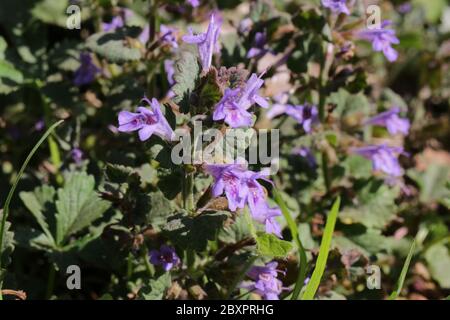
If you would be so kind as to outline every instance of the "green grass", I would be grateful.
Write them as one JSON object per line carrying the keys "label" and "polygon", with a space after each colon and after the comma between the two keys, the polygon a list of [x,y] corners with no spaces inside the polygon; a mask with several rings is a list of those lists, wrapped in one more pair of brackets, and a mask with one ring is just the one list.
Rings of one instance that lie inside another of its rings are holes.
{"label": "green grass", "polygon": [[327,260],[330,248],[333,234],[340,206],[340,197],[338,197],[334,203],[327,218],[327,220],[321,242],[319,253],[316,264],[316,266],[301,298],[303,300],[313,300],[319,286],[324,272],[326,267]]}

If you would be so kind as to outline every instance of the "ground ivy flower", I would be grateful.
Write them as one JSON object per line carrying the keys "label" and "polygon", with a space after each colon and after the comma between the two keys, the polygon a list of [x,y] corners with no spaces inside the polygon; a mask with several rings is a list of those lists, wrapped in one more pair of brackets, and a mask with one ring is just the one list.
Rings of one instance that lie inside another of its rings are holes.
{"label": "ground ivy flower", "polygon": [[213,121],[224,120],[231,128],[246,127],[251,125],[253,121],[253,114],[247,111],[254,103],[264,108],[268,107],[268,103],[266,99],[260,96],[258,93],[264,82],[261,78],[262,74],[258,77],[256,74],[252,74],[243,87],[240,87],[232,89],[228,88],[226,89],[222,98],[217,104],[213,113]]}
{"label": "ground ivy flower", "polygon": [[404,119],[399,117],[398,115],[401,111],[399,107],[394,107],[389,110],[381,113],[371,118],[364,123],[368,124],[382,126],[386,127],[388,131],[391,135],[396,135],[394,134],[400,133],[404,135],[407,135],[410,127],[410,123],[408,119]]}
{"label": "ground ivy flower", "polygon": [[141,100],[150,105],[151,109],[141,106],[137,108],[138,112],[136,113],[125,111],[121,111],[118,117],[119,125],[118,130],[121,132],[127,132],[138,131],[139,137],[142,142],[148,139],[154,134],[166,140],[171,141],[174,137],[174,132],[161,111],[160,103],[154,98],[150,101],[145,97]]}
{"label": "ground ivy flower", "polygon": [[200,1],[198,0],[187,0],[186,2],[189,4],[193,7],[194,7],[194,8],[199,6],[200,5]]}
{"label": "ground ivy flower", "polygon": [[83,154],[82,150],[78,148],[73,148],[70,152],[70,156],[72,159],[76,164],[80,164],[82,162]]}
{"label": "ground ivy flower", "polygon": [[231,211],[235,211],[239,208],[243,208],[247,199],[248,193],[248,189],[245,183],[245,178],[247,174],[246,164],[236,162],[231,164],[205,164],[205,171],[213,176],[214,180],[212,188],[212,196],[217,197],[224,193],[228,201],[228,206]]}
{"label": "ground ivy flower", "polygon": [[170,246],[165,245],[161,245],[160,250],[151,250],[149,254],[150,258],[150,262],[154,265],[158,265],[162,266],[165,271],[168,271],[175,267],[180,263],[180,259],[176,253],[174,248]]}
{"label": "ground ivy flower", "polygon": [[172,86],[175,82],[174,77],[175,71],[175,67],[174,69],[175,64],[173,60],[167,59],[165,60],[164,61],[164,69],[166,73],[167,77],[167,80],[170,86]]}
{"label": "ground ivy flower", "polygon": [[161,24],[160,27],[160,32],[161,36],[160,38],[162,42],[167,44],[171,46],[171,47],[175,49],[179,47],[177,42],[176,35],[177,29]]}
{"label": "ground ivy flower", "polygon": [[251,213],[252,217],[255,221],[264,225],[265,227],[265,232],[269,234],[273,234],[280,238],[282,238],[281,232],[281,228],[275,218],[282,215],[281,210],[277,207],[270,207],[266,201],[261,201],[256,204],[256,206],[251,209]]}
{"label": "ground ivy flower", "polygon": [[195,35],[190,27],[188,30],[188,34],[183,36],[182,38],[186,43],[195,44],[197,45],[203,70],[206,71],[211,67],[213,53],[217,51],[218,47],[217,43],[220,31],[221,24],[215,21],[215,15],[211,14],[210,20],[208,28],[206,33],[202,33]]}
{"label": "ground ivy flower", "polygon": [[318,123],[318,110],[315,105],[307,104],[301,105],[279,104],[278,103],[273,105],[271,109],[265,114],[270,120],[282,114],[286,114],[290,116],[296,120],[304,128],[305,132],[310,133],[313,125]]}
{"label": "ground ivy flower", "polygon": [[263,266],[255,266],[251,268],[247,274],[253,281],[252,283],[246,284],[241,285],[242,288],[245,288],[256,293],[260,295],[267,300],[278,300],[280,295],[283,290],[282,283],[277,277],[278,273],[277,269],[276,269],[278,265],[277,262],[271,262]]}
{"label": "ground ivy flower", "polygon": [[383,172],[388,175],[394,177],[398,177],[402,175],[403,171],[399,163],[398,158],[399,154],[403,154],[403,148],[399,147],[392,147],[385,145],[374,145],[358,148],[353,149],[353,152],[362,156],[372,161],[372,166],[374,171],[379,171]]}
{"label": "ground ivy flower", "polygon": [[255,35],[253,45],[250,49],[247,54],[247,58],[260,58],[270,50],[267,47],[267,37],[265,32],[256,32]]}
{"label": "ground ivy flower", "polygon": [[396,36],[395,30],[385,28],[392,24],[390,20],[384,20],[379,28],[368,29],[361,31],[357,33],[357,37],[372,42],[372,47],[374,51],[379,52],[383,52],[386,58],[391,62],[397,60],[398,54],[396,50],[392,48],[392,44],[398,44],[399,40]]}
{"label": "ground ivy flower", "polygon": [[252,113],[248,112],[246,107],[239,103],[240,88],[233,89],[227,88],[224,93],[223,97],[217,104],[213,113],[213,120],[216,121],[222,120],[226,123],[232,128],[247,127],[251,125],[253,121]]}
{"label": "ground ivy flower", "polygon": [[338,14],[343,13],[349,16],[350,12],[346,5],[347,0],[322,0],[322,5],[327,8],[330,9],[333,13]]}
{"label": "ground ivy flower", "polygon": [[94,81],[97,74],[101,72],[101,69],[96,66],[92,61],[91,54],[83,52],[80,55],[80,64],[79,68],[75,72],[73,81],[76,86],[80,86],[88,84]]}
{"label": "ground ivy flower", "polygon": [[121,28],[125,25],[125,21],[130,18],[133,14],[133,13],[130,9],[126,8],[120,8],[119,15],[113,17],[111,21],[109,22],[103,22],[102,25],[102,30],[105,32],[109,32],[114,31],[119,28]]}

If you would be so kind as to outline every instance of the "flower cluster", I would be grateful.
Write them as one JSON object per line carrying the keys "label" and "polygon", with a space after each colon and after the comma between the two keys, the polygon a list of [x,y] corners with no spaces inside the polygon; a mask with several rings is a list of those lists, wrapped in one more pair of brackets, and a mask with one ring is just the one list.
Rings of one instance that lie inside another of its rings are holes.
{"label": "flower cluster", "polygon": [[262,73],[259,77],[255,74],[252,74],[245,85],[245,86],[232,89],[228,88],[225,90],[224,95],[215,108],[213,115],[213,121],[224,120],[231,128],[247,127],[251,125],[253,121],[253,115],[248,110],[254,103],[264,108],[268,108],[268,101],[259,95],[258,91],[265,82],[261,79]]}
{"label": "flower cluster", "polygon": [[277,268],[278,264],[277,262],[271,262],[263,266],[253,266],[246,275],[253,280],[251,283],[245,282],[240,287],[250,291],[258,294],[267,300],[279,300],[279,296],[283,290],[282,282],[277,278],[278,272]]}
{"label": "flower cluster", "polygon": [[205,164],[205,170],[214,177],[214,183],[212,187],[212,195],[215,197],[221,196],[224,192],[228,202],[228,206],[231,211],[244,208],[247,203],[254,220],[264,225],[267,233],[271,233],[281,237],[281,229],[274,217],[281,216],[281,212],[277,207],[271,208],[267,202],[266,192],[262,185],[258,182],[259,179],[268,181],[269,169],[264,169],[258,173],[247,169],[246,163],[237,161],[236,163],[226,164]]}

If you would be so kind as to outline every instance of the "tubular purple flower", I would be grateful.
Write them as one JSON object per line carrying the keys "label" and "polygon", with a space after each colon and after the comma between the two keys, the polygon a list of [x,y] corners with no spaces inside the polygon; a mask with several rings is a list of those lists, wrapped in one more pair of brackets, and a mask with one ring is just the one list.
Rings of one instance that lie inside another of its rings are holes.
{"label": "tubular purple flower", "polygon": [[232,89],[229,88],[225,89],[224,95],[220,101],[216,105],[213,115],[213,121],[224,120],[231,128],[246,127],[251,125],[253,121],[252,113],[247,111],[253,104],[257,104],[265,109],[268,105],[267,100],[259,95],[258,91],[265,82],[261,79],[262,73],[259,77],[253,73],[246,83],[244,87]]}
{"label": "tubular purple flower", "polygon": [[265,114],[270,120],[282,114],[286,114],[290,116],[296,120],[302,126],[306,133],[310,133],[314,124],[318,123],[318,110],[316,106],[308,104],[301,105],[279,104],[274,104],[270,110]]}
{"label": "tubular purple flower", "polygon": [[222,119],[226,123],[233,128],[243,127],[247,127],[251,125],[253,120],[251,112],[250,114],[245,107],[238,103],[238,97],[240,93],[240,88],[232,89],[227,88],[224,93],[224,95],[221,100],[217,104],[213,113],[213,120],[217,121]]}
{"label": "tubular purple flower", "polygon": [[247,54],[247,58],[259,58],[261,57],[268,52],[270,51],[267,47],[267,37],[265,33],[263,32],[257,32],[255,35],[253,46],[248,52]]}
{"label": "tubular purple flower", "polygon": [[235,211],[239,208],[244,208],[248,193],[248,189],[245,183],[245,177],[247,173],[247,165],[242,163],[234,163],[230,164],[205,164],[205,171],[212,175],[214,179],[214,183],[212,187],[212,196],[217,197],[224,193],[228,201],[228,206],[231,211]]}
{"label": "tubular purple flower", "polygon": [[353,152],[362,156],[372,161],[372,166],[374,171],[379,171],[383,172],[388,175],[394,177],[398,177],[402,175],[403,171],[398,161],[398,155],[404,153],[403,148],[399,147],[391,147],[384,145],[374,145],[370,146],[358,148],[353,149]]}
{"label": "tubular purple flower", "polygon": [[97,74],[101,72],[101,69],[96,66],[92,61],[90,54],[83,51],[80,55],[80,64],[79,68],[75,71],[74,76],[73,82],[76,86],[80,86],[88,84],[94,81]]}
{"label": "tubular purple flower", "polygon": [[396,36],[395,30],[391,29],[386,29],[386,27],[392,24],[389,20],[382,21],[381,28],[366,29],[358,32],[357,35],[358,38],[372,42],[372,47],[374,51],[379,52],[383,52],[388,61],[392,62],[398,59],[398,54],[396,50],[392,48],[392,44],[398,44],[399,40]]}
{"label": "tubular purple flower", "polygon": [[163,43],[166,43],[175,49],[179,47],[177,42],[176,35],[177,30],[174,28],[161,24],[160,27],[160,34],[161,34],[160,38]]}
{"label": "tubular purple flower", "polygon": [[180,263],[180,259],[176,253],[174,248],[166,245],[161,245],[160,250],[151,250],[149,254],[150,258],[150,262],[154,265],[161,265],[165,271],[168,271],[175,267]]}
{"label": "tubular purple flower", "polygon": [[171,141],[174,137],[174,132],[161,111],[159,102],[154,98],[150,101],[145,97],[141,100],[145,102],[151,107],[151,110],[145,107],[141,106],[138,107],[138,112],[134,113],[127,111],[120,111],[118,118],[119,125],[118,130],[121,132],[127,132],[138,131],[139,137],[142,142],[150,138],[152,134],[154,134],[166,140]]}
{"label": "tubular purple flower", "polygon": [[187,0],[186,2],[189,4],[193,7],[194,7],[194,8],[199,6],[200,5],[200,1],[198,0]]}
{"label": "tubular purple flower", "polygon": [[175,83],[174,78],[175,71],[174,66],[175,64],[173,60],[166,59],[165,61],[164,59],[164,69],[166,73],[167,77],[167,80],[170,86],[171,86]]}
{"label": "tubular purple flower", "polygon": [[105,22],[102,23],[102,30],[105,32],[115,31],[118,28],[120,28],[124,26],[124,21],[122,17],[120,16],[114,16],[111,21],[107,23]]}
{"label": "tubular purple flower", "polygon": [[400,112],[400,107],[394,107],[389,110],[381,113],[367,120],[365,124],[375,125],[382,126],[386,127],[388,131],[391,135],[399,134],[407,135],[410,127],[410,123],[408,119],[403,119],[398,116]]}
{"label": "tubular purple flower", "polygon": [[333,13],[338,14],[343,13],[349,16],[350,12],[346,5],[347,0],[322,0],[322,5],[327,8],[330,9]]}
{"label": "tubular purple flower", "polygon": [[281,281],[277,279],[277,272],[276,268],[278,264],[276,262],[272,262],[263,267],[256,266],[251,269],[247,274],[254,282],[247,285],[242,285],[241,287],[251,290],[262,296],[265,300],[278,300],[281,293],[283,289]]}
{"label": "tubular purple flower", "polygon": [[206,71],[211,67],[213,53],[217,51],[218,48],[217,43],[220,31],[221,24],[215,21],[215,16],[213,13],[210,18],[210,22],[206,33],[201,33],[195,36],[191,28],[188,29],[188,34],[183,36],[182,38],[186,43],[195,44],[197,45],[203,70]]}

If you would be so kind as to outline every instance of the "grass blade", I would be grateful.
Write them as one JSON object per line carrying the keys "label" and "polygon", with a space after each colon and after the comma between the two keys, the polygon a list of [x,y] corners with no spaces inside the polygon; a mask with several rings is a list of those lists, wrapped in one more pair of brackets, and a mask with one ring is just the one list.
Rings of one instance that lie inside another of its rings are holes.
{"label": "grass blade", "polygon": [[[52,125],[45,133],[32,149],[25,160],[7,196],[3,209],[2,219],[0,227],[0,248],[2,248],[5,230],[6,221],[9,213],[9,207],[11,200],[16,188],[18,183],[24,172],[29,162],[34,154],[40,146],[54,130],[58,126],[65,120],[60,120]],[[0,255],[0,269],[2,268],[1,253]],[[0,288],[1,290],[2,284],[0,281]],[[2,298],[0,290],[0,298]]]}
{"label": "grass blade", "polygon": [[389,297],[389,300],[395,300],[399,296],[403,286],[409,267],[411,260],[415,250],[416,240],[414,240],[411,245],[409,252],[402,269],[401,273],[397,282],[396,289]]}
{"label": "grass blade", "polygon": [[291,296],[291,300],[297,300],[302,288],[306,277],[307,267],[307,260],[306,253],[299,237],[298,229],[296,223],[292,217],[285,203],[277,189],[274,186],[273,191],[274,198],[281,210],[283,215],[286,220],[291,233],[292,237],[296,243],[298,248],[299,260],[299,271],[295,285]]}
{"label": "grass blade", "polygon": [[340,205],[340,197],[338,197],[334,203],[329,213],[322,238],[319,254],[317,259],[316,266],[313,272],[310,280],[306,287],[305,291],[302,297],[303,300],[311,300],[313,299],[320,284],[326,265],[334,229],[338,214]]}

